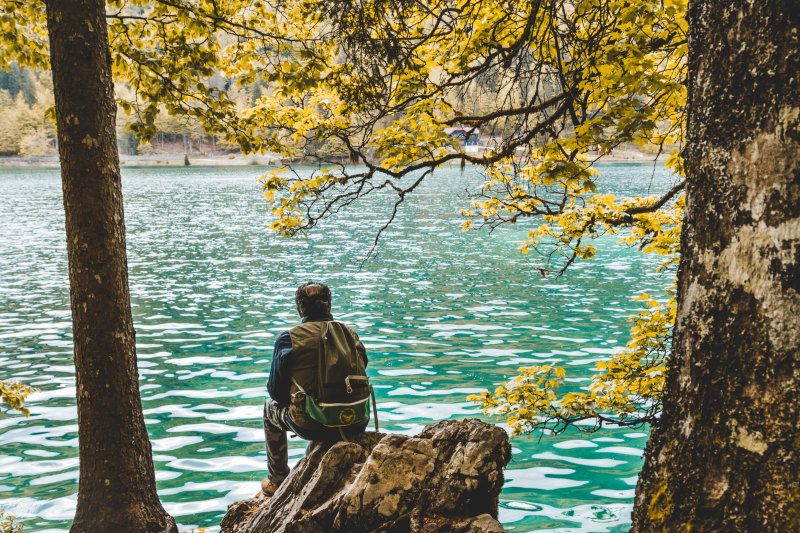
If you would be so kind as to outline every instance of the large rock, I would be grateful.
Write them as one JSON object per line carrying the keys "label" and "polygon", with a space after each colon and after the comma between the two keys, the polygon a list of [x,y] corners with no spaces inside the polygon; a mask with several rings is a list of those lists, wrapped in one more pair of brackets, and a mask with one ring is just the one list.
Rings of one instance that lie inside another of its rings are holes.
{"label": "large rock", "polygon": [[415,437],[368,432],[351,441],[332,444],[314,442],[272,498],[257,497],[231,504],[221,524],[221,533],[383,533],[398,532],[441,533],[499,533],[504,531],[497,519],[498,497],[504,481],[503,470],[512,455],[507,435],[502,429],[475,419],[432,423]]}

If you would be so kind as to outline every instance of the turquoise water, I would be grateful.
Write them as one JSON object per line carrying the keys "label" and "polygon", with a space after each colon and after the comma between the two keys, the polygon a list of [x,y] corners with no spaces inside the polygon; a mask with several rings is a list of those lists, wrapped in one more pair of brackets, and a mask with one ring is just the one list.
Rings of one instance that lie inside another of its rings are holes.
{"label": "turquoise water", "polygon": [[[571,387],[585,385],[596,361],[623,349],[628,329],[625,319],[639,309],[628,300],[642,291],[658,292],[666,280],[651,269],[658,261],[603,238],[596,260],[576,265],[561,278],[542,278],[517,248],[528,228],[522,224],[489,232],[460,232],[459,208],[465,206],[464,188],[481,180],[476,170],[439,172],[402,208],[399,218],[384,235],[377,258],[358,269],[377,229],[384,223],[391,197],[374,198],[331,220],[304,240],[286,240],[270,234],[256,167],[212,168],[124,168],[123,175],[133,313],[136,323],[143,406],[153,446],[160,497],[183,528],[216,526],[229,503],[255,494],[267,468],[260,417],[274,338],[295,323],[293,288],[310,279],[325,280],[334,292],[334,315],[358,330],[371,358],[368,371],[376,383],[382,429],[411,435],[433,420],[479,416],[465,396],[497,385],[524,365],[556,362],[566,367]],[[0,379],[17,378],[41,389],[30,398],[31,417],[0,417],[0,507],[21,518],[27,531],[60,531],[68,528],[76,500],[78,471],[77,428],[68,285],[59,174],[53,169],[0,169]],[[573,429],[562,435],[513,439],[513,458],[501,498],[500,519],[510,531],[627,531],[646,432],[615,428],[588,435]],[[622,195],[664,191],[671,183],[664,170],[642,165],[603,165],[604,189]],[[290,440],[290,460],[295,463],[303,454],[305,442]]]}

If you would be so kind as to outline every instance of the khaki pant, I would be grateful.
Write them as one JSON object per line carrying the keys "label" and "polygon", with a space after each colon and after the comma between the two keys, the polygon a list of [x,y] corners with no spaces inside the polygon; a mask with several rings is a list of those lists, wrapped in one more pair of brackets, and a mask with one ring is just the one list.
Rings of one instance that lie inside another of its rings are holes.
{"label": "khaki pant", "polygon": [[268,460],[268,476],[270,481],[279,486],[289,473],[287,431],[292,431],[285,420],[288,407],[280,407],[271,399],[267,399],[264,408],[263,420],[265,432],[266,448]]}

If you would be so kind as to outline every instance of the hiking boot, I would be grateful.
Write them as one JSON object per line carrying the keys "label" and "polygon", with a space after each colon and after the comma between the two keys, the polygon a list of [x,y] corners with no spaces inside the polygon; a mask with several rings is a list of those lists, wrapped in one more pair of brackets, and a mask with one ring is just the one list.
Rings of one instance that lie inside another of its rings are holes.
{"label": "hiking boot", "polygon": [[279,487],[279,485],[274,483],[268,478],[263,478],[261,484],[261,488],[262,496],[267,498],[272,497]]}

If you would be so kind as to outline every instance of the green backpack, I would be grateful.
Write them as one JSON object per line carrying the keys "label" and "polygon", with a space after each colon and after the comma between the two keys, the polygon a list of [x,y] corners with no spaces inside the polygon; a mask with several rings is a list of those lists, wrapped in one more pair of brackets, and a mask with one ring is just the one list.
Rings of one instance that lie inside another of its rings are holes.
{"label": "green backpack", "polygon": [[374,393],[366,375],[364,362],[357,351],[354,338],[343,324],[336,322],[326,322],[319,340],[316,387],[316,391],[305,391],[305,411],[313,419],[324,426],[344,428],[369,420],[370,416],[370,397],[375,411],[375,427],[378,432],[377,409],[375,405]]}

